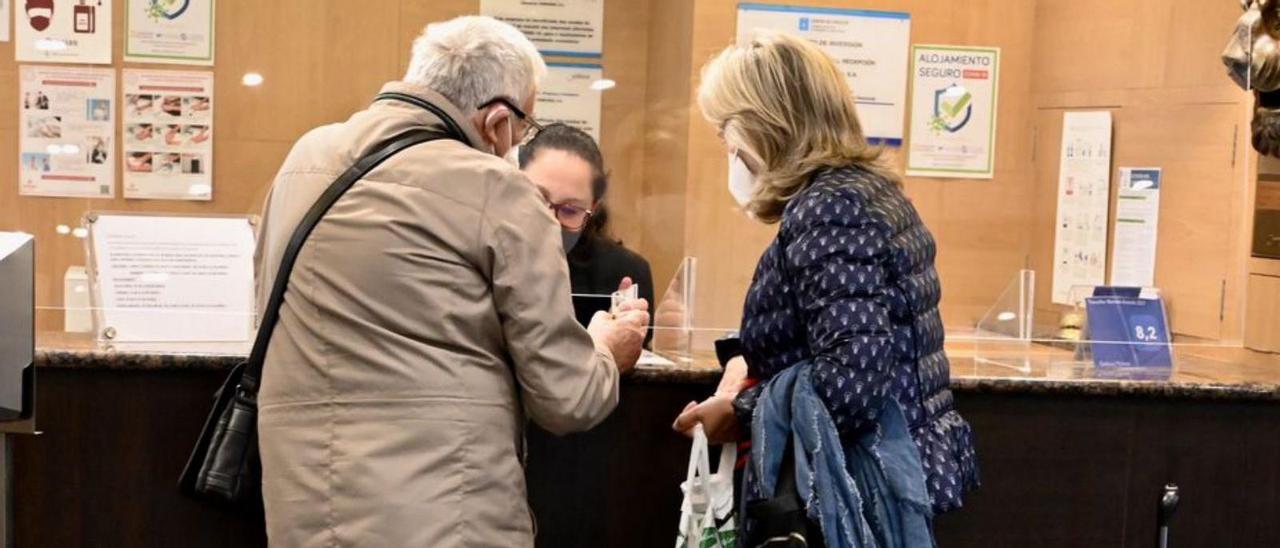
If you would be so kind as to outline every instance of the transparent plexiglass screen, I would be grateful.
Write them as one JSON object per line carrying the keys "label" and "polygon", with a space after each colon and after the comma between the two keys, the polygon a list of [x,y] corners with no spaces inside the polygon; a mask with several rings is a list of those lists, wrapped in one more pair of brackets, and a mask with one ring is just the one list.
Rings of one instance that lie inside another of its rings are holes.
{"label": "transparent plexiglass screen", "polygon": [[[884,143],[881,160],[901,178],[901,188],[934,240],[933,265],[943,292],[939,306],[955,367],[1040,372],[1052,368],[1090,369],[1096,348],[1091,338],[1088,298],[1096,286],[1127,285],[1157,290],[1165,317],[1175,367],[1192,362],[1208,348],[1242,348],[1255,266],[1280,257],[1280,166],[1260,159],[1253,147],[1254,97],[1230,78],[1220,56],[1241,12],[1236,2],[1170,3],[1153,8],[1160,13],[1111,25],[1095,25],[1117,14],[1078,14],[1070,3],[1002,1],[966,7],[968,25],[954,25],[951,2],[815,1],[808,7],[837,21],[853,21],[851,38],[893,49],[899,72],[851,75],[863,125]],[[701,68],[713,55],[739,39],[743,25],[785,27],[798,11],[749,13],[735,1],[641,1],[604,3],[602,56],[547,55],[551,73],[531,114],[543,123],[564,121],[598,138],[608,176],[607,192],[590,203],[594,220],[606,219],[599,234],[641,256],[650,268],[654,323],[651,350],[678,365],[708,362],[716,339],[737,332],[756,266],[778,229],[745,217],[728,191],[729,150],[696,105]],[[69,337],[108,345],[94,286],[86,213],[112,212],[194,216],[258,215],[276,172],[296,139],[311,128],[344,120],[407,68],[410,43],[422,25],[457,13],[426,5],[400,12],[398,38],[358,56],[334,55],[331,48],[293,48],[285,55],[218,55],[212,200],[126,200],[122,187],[129,166],[116,158],[116,193],[109,199],[21,196],[13,184],[0,195],[0,229],[30,232],[37,238],[37,325],[50,345]],[[990,173],[946,174],[920,167],[947,164],[945,136],[971,130],[986,131]],[[961,68],[945,86],[921,68],[943,52],[925,46],[960,48],[968,55],[999,53],[978,73]],[[281,50],[273,33],[252,33],[231,53]],[[249,2],[235,17],[271,19],[270,7]],[[332,17],[379,18],[356,5],[341,5]],[[855,8],[892,13],[869,22],[842,11]],[[910,29],[903,40],[892,32],[869,32],[893,21]],[[117,119],[115,155],[123,154],[129,140]],[[793,33],[833,43],[816,28],[793,27]],[[323,37],[321,17],[294,21]],[[19,149],[18,130],[5,134],[11,152]],[[353,59],[398,59],[379,65]],[[594,298],[609,299],[609,292],[595,289]],[[342,77],[321,82],[314,73]]]}

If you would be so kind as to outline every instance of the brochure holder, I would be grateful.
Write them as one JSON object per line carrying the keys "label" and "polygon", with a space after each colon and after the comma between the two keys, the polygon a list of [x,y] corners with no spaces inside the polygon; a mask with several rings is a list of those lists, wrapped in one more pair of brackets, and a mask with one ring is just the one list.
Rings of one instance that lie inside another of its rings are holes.
{"label": "brochure holder", "polygon": [[244,355],[251,347],[255,323],[254,253],[256,217],[241,215],[200,215],[88,212],[81,221],[88,234],[85,240],[93,333],[98,346],[105,350]]}

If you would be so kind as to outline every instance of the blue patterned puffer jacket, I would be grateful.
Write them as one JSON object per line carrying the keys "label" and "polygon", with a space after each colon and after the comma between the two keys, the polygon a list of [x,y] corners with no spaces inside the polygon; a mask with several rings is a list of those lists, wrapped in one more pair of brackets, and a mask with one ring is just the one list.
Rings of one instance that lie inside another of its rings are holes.
{"label": "blue patterned puffer jacket", "polygon": [[[944,330],[939,312],[940,284],[934,265],[936,246],[933,238],[897,184],[860,167],[824,170],[786,205],[777,237],[760,259],[745,305],[740,340],[751,378],[765,381],[791,365],[812,360],[814,385],[845,441],[876,425],[877,398],[893,397],[900,403],[920,454],[934,511],[939,513],[960,507],[963,495],[979,482],[972,430],[956,411],[949,387],[949,362],[943,350]],[[746,428],[760,388],[745,389],[734,403],[740,421]]]}

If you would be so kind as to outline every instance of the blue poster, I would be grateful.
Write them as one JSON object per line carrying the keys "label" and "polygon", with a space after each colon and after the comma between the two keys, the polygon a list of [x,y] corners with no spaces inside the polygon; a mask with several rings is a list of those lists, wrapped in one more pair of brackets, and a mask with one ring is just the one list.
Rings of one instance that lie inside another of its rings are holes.
{"label": "blue poster", "polygon": [[1100,287],[1095,290],[1094,296],[1086,299],[1086,305],[1094,365],[1099,368],[1134,368],[1138,367],[1171,368],[1173,363],[1170,337],[1164,304],[1160,297],[1143,297],[1139,288]]}

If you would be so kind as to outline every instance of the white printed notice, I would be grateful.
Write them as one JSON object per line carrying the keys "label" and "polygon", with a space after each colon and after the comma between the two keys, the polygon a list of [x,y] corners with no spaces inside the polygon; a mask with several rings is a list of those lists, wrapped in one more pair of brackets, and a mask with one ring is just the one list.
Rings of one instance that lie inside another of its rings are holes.
{"label": "white printed notice", "polygon": [[986,179],[992,178],[994,172],[999,58],[999,48],[988,48],[916,45],[911,52],[912,100],[907,174],[919,176]]}
{"label": "white printed notice", "polygon": [[1110,190],[1112,119],[1110,112],[1068,112],[1064,114],[1056,218],[1054,269],[1052,288],[1053,302],[1060,304],[1076,304],[1070,302],[1073,287],[1105,284]]}
{"label": "white printed notice", "polygon": [[544,55],[576,57],[601,57],[603,48],[604,16],[604,0],[480,0],[480,13],[510,23],[526,35]]}
{"label": "white printed notice", "polygon": [[562,123],[582,130],[589,134],[598,142],[601,123],[601,94],[600,83],[604,82],[602,67],[596,64],[558,63],[548,63],[548,75],[544,80],[536,101],[536,118],[542,123]]}
{"label": "white printed notice", "polygon": [[114,197],[114,123],[115,71],[110,69],[34,66],[20,66],[19,103],[19,190],[21,195],[99,198]]}
{"label": "white printed notice", "polygon": [[799,36],[817,44],[833,58],[845,74],[856,98],[859,117],[868,140],[875,144],[898,146],[902,144],[907,82],[910,29],[910,15],[906,13],[847,9],[802,7],[749,3],[740,3],[737,12],[737,44],[746,44],[760,31],[779,31]]}
{"label": "white printed notice", "polygon": [[1159,168],[1141,168],[1121,167],[1115,218],[1110,280],[1112,286],[1138,287],[1153,287],[1156,255],[1161,181],[1163,171]]}
{"label": "white printed notice", "polygon": [[10,41],[11,15],[9,0],[0,0],[0,22],[0,42],[6,42]]}
{"label": "white printed notice", "polygon": [[225,342],[250,340],[254,324],[254,230],[247,217],[178,217],[98,214],[90,224],[92,267],[96,280],[95,304],[99,311],[99,335],[114,342]]}
{"label": "white printed notice", "polygon": [[101,0],[25,0],[14,4],[14,15],[15,59],[21,62],[111,64],[113,47],[112,36],[112,2]]}
{"label": "white printed notice", "polygon": [[124,197],[129,198],[207,200],[212,199],[213,139],[213,72],[203,72],[130,70],[126,68],[123,72],[124,103],[122,120],[124,145],[122,157]]}
{"label": "white printed notice", "polygon": [[215,0],[126,0],[125,37],[124,60],[130,62],[212,65],[214,61]]}

